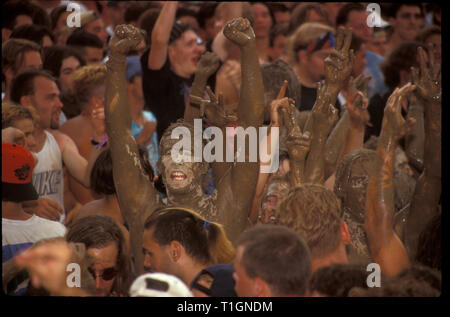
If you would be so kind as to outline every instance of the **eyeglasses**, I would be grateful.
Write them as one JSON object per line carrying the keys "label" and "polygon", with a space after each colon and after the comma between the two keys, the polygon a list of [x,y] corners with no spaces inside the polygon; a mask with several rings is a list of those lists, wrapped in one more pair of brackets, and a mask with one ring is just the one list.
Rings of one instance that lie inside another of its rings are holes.
{"label": "eyeglasses", "polygon": [[[100,278],[106,281],[108,281],[112,279],[116,276],[118,272],[114,267],[112,267],[104,269],[102,273],[98,275]],[[90,267],[89,266],[88,270],[95,280],[97,276],[95,270]]]}

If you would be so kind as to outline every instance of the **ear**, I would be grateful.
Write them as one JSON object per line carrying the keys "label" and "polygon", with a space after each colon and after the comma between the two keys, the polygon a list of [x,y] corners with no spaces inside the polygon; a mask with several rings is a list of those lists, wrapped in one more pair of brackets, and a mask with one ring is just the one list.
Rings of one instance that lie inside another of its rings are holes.
{"label": "ear", "polygon": [[263,279],[259,277],[255,277],[254,280],[254,291],[255,297],[269,297],[272,295],[270,289],[268,285]]}
{"label": "ear", "polygon": [[5,67],[3,71],[3,73],[8,81],[11,82],[14,77],[14,73],[11,67]]}
{"label": "ear", "polygon": [[344,245],[348,245],[350,242],[350,235],[348,227],[344,220],[343,222],[342,220],[341,225],[341,230],[340,228],[341,234],[341,239]]}
{"label": "ear", "polygon": [[169,256],[174,263],[178,262],[181,258],[183,254],[184,250],[184,248],[179,242],[174,240],[169,244],[168,253],[169,251]]}
{"label": "ear", "polygon": [[20,103],[22,106],[31,107],[32,105],[31,100],[31,96],[27,96],[29,95],[26,96],[22,96],[20,99]]}

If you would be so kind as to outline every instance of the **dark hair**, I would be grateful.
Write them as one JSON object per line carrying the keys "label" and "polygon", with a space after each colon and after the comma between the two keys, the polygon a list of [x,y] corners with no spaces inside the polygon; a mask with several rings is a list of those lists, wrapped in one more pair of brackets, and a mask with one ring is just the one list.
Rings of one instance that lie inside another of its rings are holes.
{"label": "dark hair", "polygon": [[311,274],[311,263],[309,251],[307,246],[303,239],[295,232],[285,227],[277,225],[259,225],[241,234],[237,243],[238,247],[244,247],[241,262],[247,274],[250,278],[259,277],[269,284],[273,293],[280,296],[287,295],[294,295],[301,296],[305,295],[310,274]]}
{"label": "dark hair", "polygon": [[32,16],[33,22],[34,24],[41,25],[48,28],[49,30],[51,27],[51,20],[49,15],[46,10],[37,5],[30,1],[28,5],[29,5],[32,11]]}
{"label": "dark hair", "polygon": [[[268,93],[268,97],[275,99],[277,95],[283,84],[284,80],[288,81],[286,92],[286,96],[293,99],[296,107],[300,107],[301,99],[301,95],[300,82],[297,75],[290,65],[279,58],[277,61],[261,65],[261,70],[263,78],[264,90],[265,93]],[[266,108],[266,115],[268,112]]]}
{"label": "dark hair", "polygon": [[418,42],[403,42],[396,48],[380,66],[384,76],[386,85],[393,91],[400,83],[400,71],[402,70],[410,73],[411,66],[418,66],[417,55],[417,50],[419,46],[422,46],[426,51],[426,47],[422,44]]}
{"label": "dark hair", "polygon": [[201,6],[198,12],[197,13],[197,20],[199,24],[199,27],[203,29],[204,28],[206,24],[206,20],[207,20],[214,17],[216,8],[218,6],[218,2],[212,3],[204,2]]}
{"label": "dark hair", "polygon": [[56,80],[50,73],[44,70],[31,69],[27,69],[20,73],[12,80],[11,89],[10,94],[11,92],[10,100],[20,105],[20,100],[22,96],[32,95],[35,93],[34,88],[34,81],[36,77],[44,77],[55,82]]}
{"label": "dark hair", "polygon": [[50,14],[51,22],[51,30],[55,30],[58,20],[61,15],[67,11],[67,5],[60,5],[60,6],[53,8]]}
{"label": "dark hair", "polygon": [[425,43],[425,41],[432,35],[436,35],[434,34],[441,35],[442,35],[441,29],[439,26],[433,25],[431,26],[427,26],[422,29],[418,34],[415,39],[418,42]]}
{"label": "dark hair", "polygon": [[378,287],[362,289],[358,287],[351,289],[348,296],[355,297],[436,297],[441,295],[441,274],[436,270],[420,265],[414,264],[397,275],[382,282],[382,287]]}
{"label": "dark hair", "polygon": [[[99,155],[92,168],[90,179],[91,188],[94,192],[98,194],[111,195],[116,193],[116,191],[113,176],[113,168],[112,163],[111,150],[108,148]],[[142,168],[146,175],[149,176],[149,181],[153,181],[154,177],[154,173],[152,168],[148,160],[148,151],[143,145],[138,145],[139,154]]]}
{"label": "dark hair", "polygon": [[24,61],[24,55],[26,52],[33,51],[41,52],[41,47],[34,42],[24,39],[8,39],[2,46],[2,68],[3,70],[9,66],[15,73],[20,66]]}
{"label": "dark hair", "polygon": [[398,11],[400,10],[402,6],[415,6],[420,8],[420,12],[422,16],[424,15],[424,11],[422,5],[419,3],[410,2],[408,3],[383,3],[382,6],[381,10],[386,17],[389,18],[394,18],[394,20],[397,16]]}
{"label": "dark hair", "polygon": [[80,29],[77,29],[71,33],[67,40],[66,45],[81,47],[93,47],[103,49],[103,44],[101,40],[96,35],[92,34]]}
{"label": "dark hair", "polygon": [[272,25],[272,26],[269,33],[269,46],[272,47],[273,47],[275,39],[277,36],[282,35],[287,37],[288,35],[289,27],[288,23],[279,23]]}
{"label": "dark hair", "polygon": [[297,5],[293,11],[290,19],[289,26],[289,33],[291,34],[295,32],[301,25],[307,22],[308,12],[312,10],[316,11],[328,21],[328,15],[327,11],[323,7],[323,6],[317,3],[302,3]]}
{"label": "dark hair", "polygon": [[118,253],[116,267],[118,274],[112,287],[112,291],[125,295],[128,291],[130,280],[129,256],[128,256],[124,238],[121,230],[115,222],[109,216],[91,215],[79,219],[69,226],[66,236],[66,240],[69,242],[77,242],[84,243],[86,247],[86,250],[90,248],[102,248],[107,246],[111,243],[115,243],[118,249]]}
{"label": "dark hair", "polygon": [[318,268],[313,274],[309,283],[309,290],[311,293],[315,291],[320,293],[329,297],[347,297],[350,290],[355,287],[367,288],[367,276],[368,274],[364,266],[357,264],[340,264],[334,264]]}
{"label": "dark hair", "polygon": [[195,17],[193,18],[197,19],[197,12],[192,9],[184,7],[178,7],[177,9],[175,18],[176,20],[180,18],[181,17],[186,16]]}
{"label": "dark hair", "polygon": [[366,42],[364,39],[359,36],[355,34],[352,34],[352,38],[350,46],[350,50],[351,48],[355,54],[359,51],[363,43],[364,44]]}
{"label": "dark hair", "polygon": [[29,40],[34,42],[42,46],[43,42],[43,38],[46,36],[50,37],[51,40],[54,41],[54,37],[53,35],[48,28],[40,25],[34,24],[32,25],[23,25],[17,28],[15,28],[10,37],[11,38],[20,38]]}
{"label": "dark hair", "polygon": [[160,12],[160,8],[150,8],[145,11],[140,17],[138,23],[139,27],[146,32],[146,40],[148,45],[151,45],[151,35],[155,24]]}
{"label": "dark hair", "polygon": [[172,44],[183,35],[186,31],[191,30],[195,32],[196,32],[191,25],[187,23],[183,23],[178,21],[176,21],[173,26],[171,30],[171,31],[168,44],[170,45]]}
{"label": "dark hair", "polygon": [[63,45],[55,45],[43,48],[43,68],[47,70],[54,76],[58,78],[60,74],[62,63],[66,58],[71,57],[75,57],[80,62],[80,67],[86,64],[83,58],[78,51],[71,47]]}
{"label": "dark hair", "polygon": [[130,24],[130,22],[137,22],[142,14],[147,10],[149,6],[147,4],[138,2],[131,2],[127,7],[124,13],[124,21],[126,24]]}
{"label": "dark hair", "polygon": [[415,259],[417,262],[427,266],[441,271],[442,261],[442,224],[442,217],[441,213],[438,213],[430,220],[425,228],[421,233],[418,240],[417,251]]}
{"label": "dark hair", "polygon": [[352,11],[365,11],[366,9],[361,3],[357,2],[355,3],[348,3],[343,6],[340,8],[336,17],[336,26],[338,26],[345,25],[348,21],[349,16]]}
{"label": "dark hair", "polygon": [[5,29],[14,30],[16,22],[16,18],[20,15],[26,15],[32,18],[33,16],[33,10],[29,5],[29,1],[23,0],[14,1],[16,0],[10,0],[2,4],[2,28],[7,28]]}
{"label": "dark hair", "polygon": [[169,244],[173,241],[179,242],[184,248],[189,256],[190,256],[198,262],[207,265],[223,263],[231,263],[234,254],[234,250],[231,243],[227,238],[223,229],[219,224],[206,220],[194,211],[179,207],[170,207],[154,211],[146,220],[144,226],[144,230],[153,230],[153,238],[159,245],[164,246]]}

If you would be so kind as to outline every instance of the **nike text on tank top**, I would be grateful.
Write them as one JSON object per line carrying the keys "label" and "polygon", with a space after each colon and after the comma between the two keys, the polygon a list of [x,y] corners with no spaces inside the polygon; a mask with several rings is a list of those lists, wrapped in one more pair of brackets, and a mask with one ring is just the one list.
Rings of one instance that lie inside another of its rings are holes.
{"label": "nike text on tank top", "polygon": [[[64,184],[62,160],[62,155],[56,140],[52,134],[46,131],[44,131],[46,135],[46,141],[41,151],[36,154],[38,158],[38,163],[34,169],[32,179],[34,187],[40,197],[44,197],[52,200],[56,202],[64,209]],[[60,222],[64,223],[65,211],[60,220]]]}

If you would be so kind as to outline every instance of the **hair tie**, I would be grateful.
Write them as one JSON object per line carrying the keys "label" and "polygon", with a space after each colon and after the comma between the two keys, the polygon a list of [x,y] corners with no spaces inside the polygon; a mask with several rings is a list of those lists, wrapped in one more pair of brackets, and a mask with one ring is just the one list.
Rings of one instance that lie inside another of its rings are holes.
{"label": "hair tie", "polygon": [[205,220],[203,224],[204,227],[208,227],[210,223],[210,221],[206,220]]}

